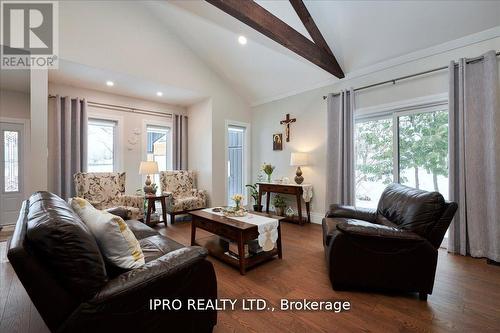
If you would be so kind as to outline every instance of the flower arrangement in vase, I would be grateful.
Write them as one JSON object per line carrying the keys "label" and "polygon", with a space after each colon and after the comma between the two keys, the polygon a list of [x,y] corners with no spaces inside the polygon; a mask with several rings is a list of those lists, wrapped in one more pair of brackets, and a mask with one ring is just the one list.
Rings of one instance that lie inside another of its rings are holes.
{"label": "flower arrangement in vase", "polygon": [[271,176],[275,168],[275,166],[270,165],[272,164],[263,163],[262,167],[261,165],[261,169],[267,176],[267,180],[270,184],[271,182]]}
{"label": "flower arrangement in vase", "polygon": [[244,196],[241,194],[234,194],[232,197],[232,199],[235,203],[235,207],[238,211],[240,209],[240,205],[243,200],[244,200]]}
{"label": "flower arrangement in vase", "polygon": [[231,199],[235,202],[235,207],[228,207],[223,210],[223,215],[226,216],[242,217],[246,215],[247,214],[247,210],[241,206],[242,201],[244,200],[244,196],[241,194],[234,194]]}

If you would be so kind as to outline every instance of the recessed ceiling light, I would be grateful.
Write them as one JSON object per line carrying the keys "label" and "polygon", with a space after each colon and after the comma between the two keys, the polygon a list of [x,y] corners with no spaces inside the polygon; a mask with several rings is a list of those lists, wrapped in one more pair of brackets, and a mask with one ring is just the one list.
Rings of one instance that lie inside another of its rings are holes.
{"label": "recessed ceiling light", "polygon": [[114,86],[114,82],[112,81],[106,81],[106,85],[110,87],[113,86]]}
{"label": "recessed ceiling light", "polygon": [[159,91],[155,94],[160,97],[164,94],[163,93]]}
{"label": "recessed ceiling light", "polygon": [[246,37],[241,35],[241,36],[238,37],[238,42],[242,45],[248,44],[247,43],[247,39]]}

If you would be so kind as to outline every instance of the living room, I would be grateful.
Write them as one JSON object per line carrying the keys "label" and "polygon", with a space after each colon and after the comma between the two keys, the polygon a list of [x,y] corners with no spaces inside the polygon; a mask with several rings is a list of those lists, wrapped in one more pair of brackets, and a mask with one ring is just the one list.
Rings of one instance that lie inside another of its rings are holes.
{"label": "living room", "polygon": [[2,1],[2,59],[0,71],[1,180],[0,205],[0,332],[151,331],[197,332],[484,331],[500,330],[500,295],[499,156],[500,134],[500,1],[272,1],[202,0],[198,1],[44,1]]}

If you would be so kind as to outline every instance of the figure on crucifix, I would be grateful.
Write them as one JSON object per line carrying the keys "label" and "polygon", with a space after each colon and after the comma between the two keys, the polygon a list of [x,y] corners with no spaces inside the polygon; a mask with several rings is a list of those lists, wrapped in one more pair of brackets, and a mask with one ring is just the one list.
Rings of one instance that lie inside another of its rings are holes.
{"label": "figure on crucifix", "polygon": [[290,124],[294,122],[296,122],[296,118],[290,118],[290,114],[286,114],[286,118],[285,119],[280,121],[281,126],[282,125],[285,125],[285,134],[286,142],[289,142],[290,140]]}

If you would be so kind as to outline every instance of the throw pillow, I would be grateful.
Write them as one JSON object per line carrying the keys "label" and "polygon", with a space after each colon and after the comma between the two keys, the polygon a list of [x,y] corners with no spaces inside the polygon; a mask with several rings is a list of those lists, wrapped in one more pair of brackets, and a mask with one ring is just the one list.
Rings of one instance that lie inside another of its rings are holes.
{"label": "throw pillow", "polygon": [[144,255],[139,243],[122,218],[114,215],[105,211],[98,210],[91,205],[86,199],[76,197],[71,200],[71,205],[73,209],[80,217],[90,230],[96,239],[98,245],[105,258],[110,262],[118,267],[126,269],[132,269],[140,267],[145,264]]}

